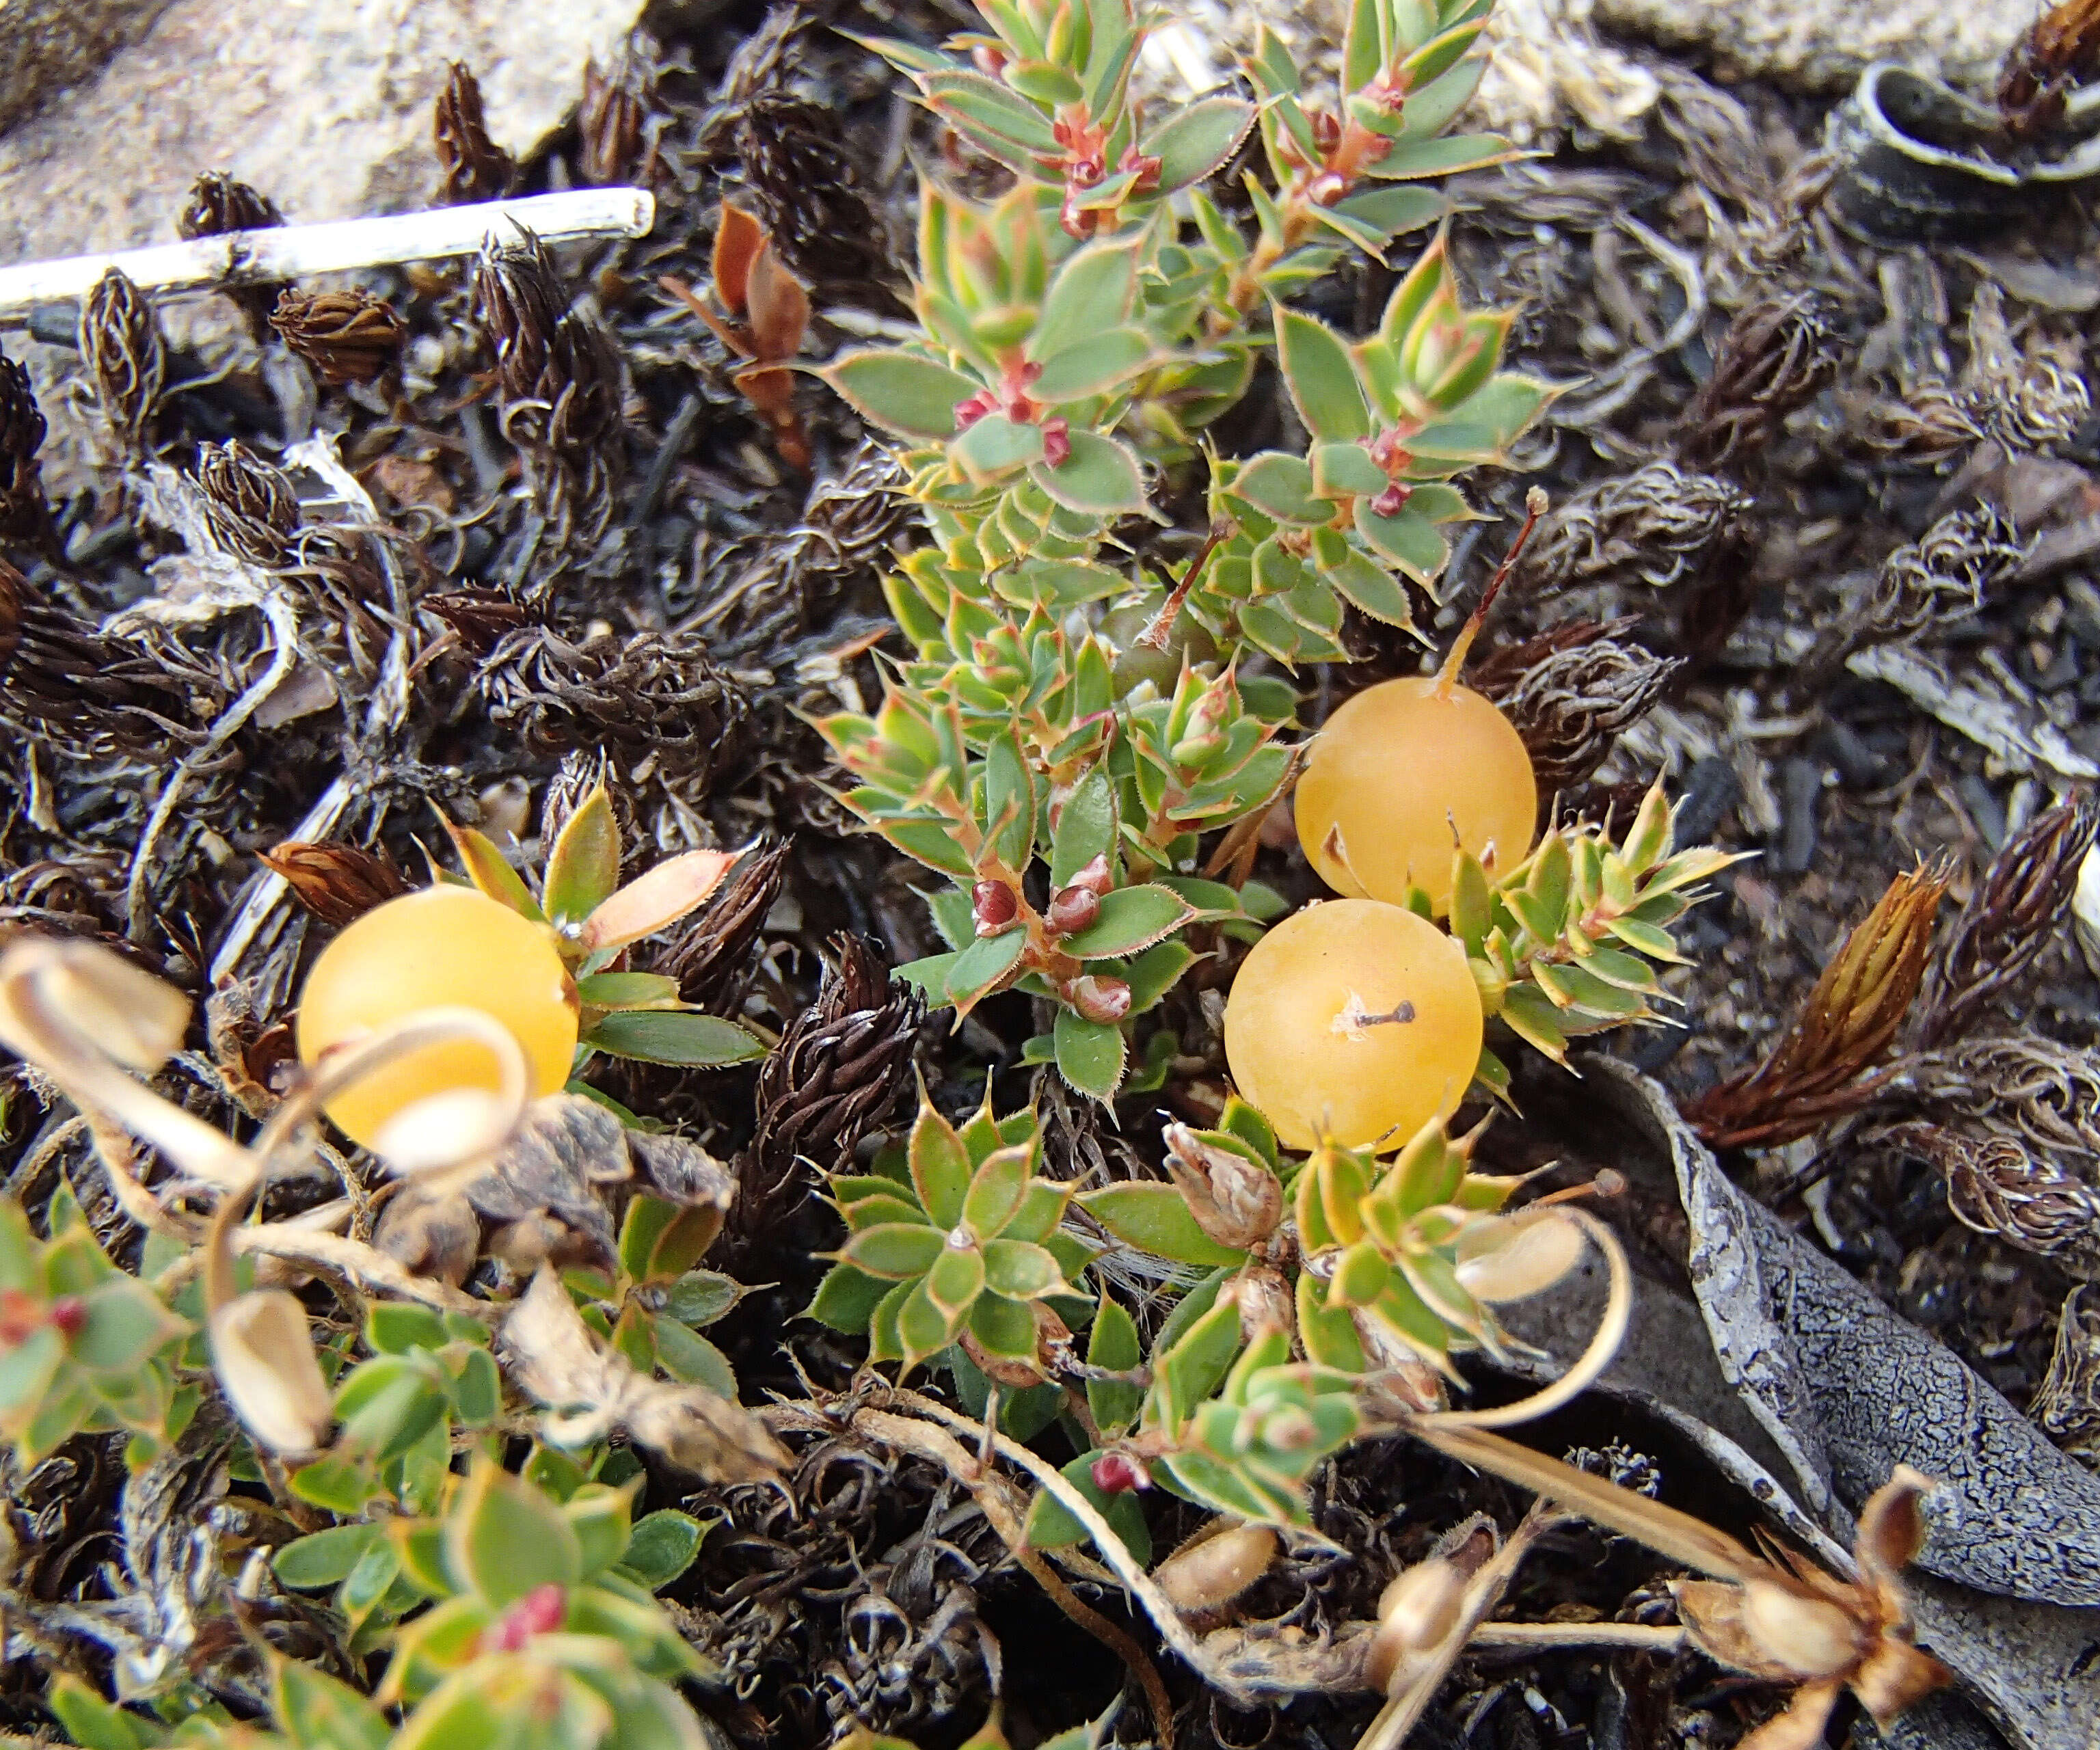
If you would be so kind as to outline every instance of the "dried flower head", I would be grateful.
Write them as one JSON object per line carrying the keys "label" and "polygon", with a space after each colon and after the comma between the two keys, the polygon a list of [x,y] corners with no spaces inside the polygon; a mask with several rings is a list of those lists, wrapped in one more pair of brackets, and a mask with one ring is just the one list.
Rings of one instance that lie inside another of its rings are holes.
{"label": "dried flower head", "polygon": [[325,386],[372,382],[394,365],[407,336],[407,327],[386,299],[361,290],[304,293],[288,289],[280,298],[269,321],[292,350],[307,362]]}
{"label": "dried flower head", "polygon": [[42,484],[38,453],[47,433],[46,422],[36,399],[29,372],[15,360],[0,354],[0,535],[49,544],[56,540],[51,511]]}
{"label": "dried flower head", "polygon": [[715,771],[733,754],[749,710],[743,690],[710,661],[704,645],[676,633],[599,634],[574,644],[545,627],[528,626],[506,636],[481,669],[478,684],[497,726],[515,730],[536,752],[549,753],[583,746],[603,747],[632,782],[654,774],[690,798],[704,793]]}
{"label": "dried flower head", "polygon": [[165,344],[152,302],[127,276],[114,267],[107,271],[84,301],[78,329],[78,345],[97,403],[115,432],[130,448],[140,448],[159,403],[165,373]]}
{"label": "dried flower head", "polygon": [[285,880],[300,904],[322,923],[340,928],[386,901],[410,891],[407,879],[386,858],[344,841],[283,841],[260,855],[264,864]]}
{"label": "dried flower head", "polygon": [[1169,1123],[1164,1129],[1166,1168],[1200,1228],[1220,1244],[1243,1250],[1258,1245],[1275,1232],[1283,1212],[1282,1186],[1276,1174],[1242,1152],[1210,1140],[1184,1124]]}
{"label": "dried flower head", "polygon": [[1510,588],[1516,594],[1617,582],[1637,582],[1657,588],[1668,586],[1696,571],[1733,523],[1750,508],[1751,502],[1736,485],[1715,475],[1688,472],[1672,461],[1655,460],[1627,474],[1610,476],[1568,496],[1544,517],[1512,572]]}
{"label": "dried flower head", "polygon": [[2036,818],[2001,849],[1940,946],[1929,977],[1917,1043],[1925,1048],[1937,1047],[1972,1030],[1986,1015],[2001,1012],[2005,998],[2060,932],[2075,893],[2081,867],[2100,831],[2100,800],[2089,794],[2067,801]]}
{"label": "dried flower head", "polygon": [[432,137],[443,179],[438,199],[443,205],[466,205],[500,199],[511,192],[517,181],[518,166],[510,155],[494,143],[487,130],[481,92],[474,76],[462,63],[451,63],[446,83],[435,102]]}
{"label": "dried flower head", "polygon": [[1913,1644],[1910,1607],[1899,1576],[1923,1546],[1926,1527],[1920,1501],[1936,1485],[1908,1466],[1900,1465],[1861,1509],[1854,1545],[1859,1579],[1846,1581],[1789,1554],[1785,1566],[1736,1581],[1680,1580],[1670,1588],[1693,1643],[1725,1666],[1797,1688],[1788,1711],[1742,1741],[1742,1750],[1795,1750],[1816,1743],[1838,1698],[1848,1687],[1882,1727],[1914,1702],[1952,1680],[1952,1673]]}
{"label": "dried flower head", "polygon": [[651,118],[655,106],[657,57],[653,42],[638,36],[624,43],[610,70],[600,69],[594,59],[586,61],[578,122],[580,147],[577,169],[584,183],[598,186],[649,183],[654,174],[657,152]]}
{"label": "dried flower head", "polygon": [[1848,934],[1789,1029],[1762,1064],[1705,1093],[1685,1116],[1715,1148],[1776,1144],[1811,1133],[1831,1119],[1864,1106],[1878,1086],[1868,1074],[1891,1044],[1920,987],[1930,947],[1935,914],[1950,878],[1943,870],[1918,869],[1897,876],[1866,918]]}
{"label": "dried flower head", "polygon": [[1920,1124],[1902,1126],[1890,1136],[1936,1164],[1945,1175],[1949,1209],[1964,1225],[2030,1253],[2057,1257],[2084,1271],[2100,1260],[2100,1191],[2056,1158],[2032,1148],[2016,1135]]}
{"label": "dried flower head", "polygon": [[1682,663],[1618,640],[1636,621],[1628,617],[1612,622],[1576,622],[1501,652],[1473,668],[1468,683],[1501,707],[1525,743],[1542,797],[1571,791],[1590,777],[1607,758],[1619,736],[1653,707]]}
{"label": "dried flower head", "polygon": [[1706,470],[1729,467],[1737,472],[1769,444],[1786,415],[1808,402],[1830,378],[1836,362],[1829,333],[1811,293],[1760,296],[1736,314],[1722,342],[1710,375],[1688,412],[1678,450],[1685,464]]}
{"label": "dried flower head", "polygon": [[748,1241],[778,1218],[799,1184],[805,1160],[827,1171],[845,1160],[861,1136],[885,1117],[909,1085],[913,1047],[924,1012],[924,999],[915,989],[894,981],[878,950],[860,938],[842,935],[833,939],[838,963],[828,970],[816,1002],[791,1023],[760,1070],[757,1094],[757,1123],[751,1143],[737,1157],[735,1170],[741,1188],[731,1216],[731,1237]]}
{"label": "dried flower head", "polygon": [[205,521],[214,539],[227,551],[262,565],[281,562],[302,517],[297,494],[285,474],[234,439],[221,443],[205,443],[199,450],[195,479],[202,496]]}
{"label": "dried flower head", "polygon": [[1968,1120],[1991,1132],[2017,1131],[2032,1148],[2043,1154],[2079,1161],[2100,1155],[2100,1053],[2031,1034],[1965,1040],[1921,1055],[1912,1061],[1903,1091],[1904,1103],[1921,1108],[1936,1122]]}
{"label": "dried flower head", "polygon": [[734,1015],[749,983],[763,923],[785,884],[791,842],[765,839],[744,853],[704,909],[694,915],[657,954],[646,969],[678,980],[681,998],[704,1012],[725,1016]]}
{"label": "dried flower head", "polygon": [[177,222],[179,233],[187,240],[281,226],[284,220],[271,200],[225,172],[207,171],[198,176]]}

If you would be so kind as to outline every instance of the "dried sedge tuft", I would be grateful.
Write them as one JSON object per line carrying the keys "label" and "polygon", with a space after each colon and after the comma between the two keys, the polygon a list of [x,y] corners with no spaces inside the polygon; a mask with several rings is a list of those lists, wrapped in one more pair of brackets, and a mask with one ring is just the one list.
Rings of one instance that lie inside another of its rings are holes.
{"label": "dried sedge tuft", "polygon": [[0,722],[77,756],[99,758],[120,754],[154,761],[166,760],[201,738],[192,719],[193,691],[201,695],[210,690],[207,677],[185,674],[163,657],[121,642],[42,597],[15,569],[0,561]]}
{"label": "dried sedge tuft", "polygon": [[790,847],[788,840],[765,840],[743,853],[703,909],[683,923],[646,968],[678,980],[682,999],[707,1012],[732,1016],[740,1005],[750,982],[761,928],[784,884]]}
{"label": "dried sedge tuft", "polygon": [[925,1011],[919,992],[893,979],[879,950],[860,938],[842,935],[832,940],[839,963],[828,972],[816,1002],[791,1023],[760,1070],[757,1093],[758,1121],[752,1141],[735,1162],[739,1190],[729,1221],[731,1236],[748,1240],[779,1218],[799,1180],[798,1163],[806,1160],[821,1174],[836,1169],[867,1131],[883,1119],[908,1085],[915,1037]]}
{"label": "dried sedge tuft", "polygon": [[495,144],[487,130],[481,92],[475,77],[462,63],[450,63],[447,82],[435,102],[433,141],[443,177],[438,199],[443,205],[468,205],[499,199],[510,192],[518,180],[518,165],[508,153]]}
{"label": "dried sedge tuft", "polygon": [[2089,1458],[2100,1451],[2100,1286],[2087,1283],[2073,1290],[2063,1303],[2049,1369],[2029,1406],[2029,1415],[2054,1441],[2066,1449]]}
{"label": "dried sedge tuft", "polygon": [[1499,705],[1517,730],[1532,757],[1535,778],[1542,800],[1570,791],[1589,778],[1602,765],[1621,734],[1652,709],[1682,663],[1617,640],[1639,622],[1630,616],[1609,622],[1576,622],[1499,652],[1473,669],[1468,683]]}
{"label": "dried sedge tuft", "polygon": [[1949,1209],[1965,1226],[2031,1254],[2054,1257],[2084,1274],[2100,1263],[2100,1192],[2051,1156],[2029,1148],[2018,1137],[2003,1133],[1978,1135],[1939,1126],[1920,1124],[1904,1126],[1889,1137],[1938,1166],[1945,1176]]}
{"label": "dried sedge tuft", "polygon": [[533,752],[544,755],[602,746],[631,782],[657,776],[690,803],[697,800],[721,763],[733,756],[749,710],[743,690],[709,660],[704,645],[677,633],[599,634],[575,644],[544,626],[529,626],[508,635],[487,660],[477,681],[496,726],[519,733]]}
{"label": "dried sedge tuft", "polygon": [[478,658],[490,655],[507,635],[523,628],[543,625],[543,616],[535,606],[505,589],[469,587],[434,593],[424,597],[418,606],[443,624],[451,637],[461,648]]}
{"label": "dried sedge tuft", "polygon": [[[254,188],[223,172],[207,171],[199,176],[177,221],[179,233],[188,240],[280,227],[284,220],[273,202]],[[259,283],[224,289],[227,295],[243,311],[253,332],[260,338],[283,286],[281,283]]]}
{"label": "dried sedge tuft", "polygon": [[36,542],[48,548],[55,545],[55,529],[42,484],[38,453],[48,430],[27,369],[15,361],[0,354],[0,536]]}
{"label": "dried sedge tuft", "polygon": [[598,327],[575,310],[549,254],[538,237],[525,232],[508,243],[490,238],[475,262],[472,279],[474,315],[494,357],[505,435],[532,460],[534,492],[543,514],[554,525],[558,546],[577,534],[594,541],[609,522],[623,430],[620,360],[608,338]]}
{"label": "dried sedge tuft", "polygon": [[1965,1041],[1912,1059],[1903,1091],[1904,1104],[1922,1107],[1933,1119],[1944,1122],[1966,1119],[1993,1132],[2016,1131],[2036,1151],[2072,1160],[2100,1156],[2100,1054],[2031,1034]]}
{"label": "dried sedge tuft", "polygon": [[1919,869],[1898,875],[1865,919],[1850,932],[1783,1038],[1760,1065],[1710,1090],[1691,1105],[1685,1116],[1714,1148],[1777,1144],[1805,1135],[1868,1103],[1884,1078],[1868,1076],[1893,1042],[1923,980],[1931,944],[1935,914],[1949,879],[1943,869]]}
{"label": "dried sedge tuft", "polygon": [[1667,587],[1698,570],[1702,561],[1753,502],[1733,483],[1713,475],[1688,472],[1669,461],[1656,461],[1584,487],[1556,505],[1542,521],[1512,575],[1511,589],[1525,593],[1635,581],[1656,588]]}
{"label": "dried sedge tuft", "polygon": [[281,563],[302,520],[301,505],[291,483],[283,472],[234,439],[201,445],[195,477],[202,497],[204,519],[213,538],[227,551],[262,565]]}
{"label": "dried sedge tuft", "polygon": [[1787,415],[1811,400],[1830,379],[1836,363],[1829,333],[1812,293],[1761,297],[1737,313],[1722,341],[1711,374],[1688,411],[1678,446],[1679,456],[1688,466],[1710,470],[1727,466],[1738,473],[1769,444]]}
{"label": "dried sedge tuft", "polygon": [[1940,1047],[1972,1031],[1986,1014],[2001,1011],[2006,993],[2022,978],[2057,935],[2073,897],[2081,866],[2100,831],[2100,799],[2089,795],[2064,803],[2036,818],[2001,849],[1941,945],[1930,972],[1917,1043],[1926,1049]]}
{"label": "dried sedge tuft", "polygon": [[302,908],[323,923],[339,928],[380,905],[410,892],[410,884],[389,860],[343,841],[285,841],[259,854],[261,862],[284,879]]}
{"label": "dried sedge tuft", "polygon": [[281,295],[269,320],[272,327],[326,386],[372,382],[394,366],[407,337],[407,326],[386,299],[362,290],[306,293],[288,289]]}
{"label": "dried sedge tuft", "polygon": [[657,147],[655,117],[657,55],[655,46],[645,37],[635,37],[623,46],[609,71],[600,69],[594,59],[586,61],[578,121],[580,144],[578,167],[581,180],[593,186],[646,184],[655,176]]}
{"label": "dried sedge tuft", "polygon": [[77,342],[95,399],[115,433],[132,450],[140,449],[157,408],[165,381],[166,352],[152,304],[127,276],[114,267],[107,271],[84,302],[78,326]]}

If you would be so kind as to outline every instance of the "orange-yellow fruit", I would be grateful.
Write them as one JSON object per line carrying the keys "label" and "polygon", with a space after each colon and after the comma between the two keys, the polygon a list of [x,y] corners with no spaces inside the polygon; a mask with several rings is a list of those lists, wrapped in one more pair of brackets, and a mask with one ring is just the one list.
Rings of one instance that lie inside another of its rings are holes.
{"label": "orange-yellow fruit", "polygon": [[1538,811],[1532,762],[1514,726],[1490,701],[1467,688],[1423,677],[1393,680],[1367,689],[1335,711],[1315,742],[1293,798],[1297,828],[1308,857],[1326,883],[1345,895],[1404,903],[1410,884],[1425,891],[1439,915],[1449,908],[1454,848],[1461,845],[1485,862],[1490,875],[1516,866],[1531,849]]}
{"label": "orange-yellow fruit", "polygon": [[1483,1040],[1481,1000],[1461,946],[1432,923],[1402,908],[1372,900],[1349,899],[1315,904],[1273,928],[1255,945],[1238,972],[1227,1005],[1224,1037],[1228,1062],[1240,1094],[1266,1116],[1286,1147],[1309,1150],[1323,1135],[1344,1147],[1401,1146],[1432,1117],[1448,1117],[1460,1102],[1474,1074]]}
{"label": "orange-yellow fruit", "polygon": [[[445,884],[386,901],[346,928],[316,959],[302,990],[295,1030],[300,1061],[311,1069],[329,1047],[346,1043],[418,1010],[456,1005],[481,1010],[503,1023],[520,1042],[532,1067],[536,1096],[558,1091],[567,1079],[578,1036],[579,1016],[573,982],[557,953],[550,931],[471,888]],[[413,1101],[461,1087],[498,1088],[496,1065],[486,1048],[465,1041],[427,1047],[379,1070],[329,1103],[327,1114],[353,1140],[368,1145],[388,1118]]]}

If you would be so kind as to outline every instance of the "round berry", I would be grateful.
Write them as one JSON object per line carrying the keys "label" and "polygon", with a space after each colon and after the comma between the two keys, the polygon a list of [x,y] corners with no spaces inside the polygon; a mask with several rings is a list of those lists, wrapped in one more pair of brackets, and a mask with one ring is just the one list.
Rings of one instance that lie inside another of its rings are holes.
{"label": "round berry", "polygon": [[1421,677],[1396,679],[1368,688],[1335,712],[1317,738],[1293,798],[1298,832],[1308,857],[1326,883],[1343,894],[1404,903],[1410,884],[1423,889],[1440,915],[1449,908],[1454,849],[1460,845],[1482,861],[1491,876],[1520,863],[1533,843],[1538,804],[1531,760],[1513,725],[1486,697],[1454,683]]}
{"label": "round berry", "polygon": [[1401,1146],[1432,1118],[1449,1116],[1472,1080],[1482,1045],[1484,1023],[1480,994],[1461,946],[1435,924],[1410,911],[1376,901],[1350,899],[1314,904],[1274,927],[1254,946],[1237,974],[1226,1007],[1224,1045],[1240,1095],[1264,1113],[1286,1147],[1309,1150],[1324,1136],[1344,1147]]}
{"label": "round berry", "polygon": [[[558,1091],[568,1078],[578,1036],[579,1010],[574,983],[556,950],[552,932],[472,888],[443,884],[389,901],[363,915],[340,932],[312,966],[302,994],[295,1030],[300,1060],[311,1069],[325,1052],[422,1009],[459,1005],[483,1011],[506,1025],[518,1039],[532,1066],[536,1096]],[[390,1117],[414,1101],[461,1087],[498,1088],[496,1069],[485,1047],[465,1042],[425,1048],[379,1070],[329,1102],[327,1113],[351,1139],[368,1145]]]}

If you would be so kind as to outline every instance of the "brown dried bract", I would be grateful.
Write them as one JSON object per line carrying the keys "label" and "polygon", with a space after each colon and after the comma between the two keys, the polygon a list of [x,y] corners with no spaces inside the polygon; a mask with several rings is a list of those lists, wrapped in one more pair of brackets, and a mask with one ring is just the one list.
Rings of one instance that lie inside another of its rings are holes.
{"label": "brown dried bract", "polygon": [[577,170],[584,183],[600,186],[634,183],[645,186],[654,179],[656,164],[656,143],[652,120],[655,109],[655,59],[654,46],[643,37],[624,44],[609,71],[600,68],[593,59],[586,63],[578,121],[580,148]]}
{"label": "brown dried bract", "polygon": [[151,302],[122,271],[112,267],[93,289],[83,305],[78,328],[78,345],[97,403],[117,435],[131,448],[140,448],[158,406],[165,373],[165,344]]}
{"label": "brown dried bract", "polygon": [[1849,933],[1787,1032],[1762,1064],[1706,1092],[1686,1111],[1687,1120],[1715,1148],[1777,1144],[1807,1135],[1868,1102],[1880,1083],[1867,1075],[1893,1043],[1922,981],[1931,943],[1935,914],[1950,878],[1943,869],[1919,869],[1897,876],[1865,919]]}
{"label": "brown dried bract", "polygon": [[828,972],[816,1002],[791,1022],[760,1071],[757,1095],[758,1121],[752,1141],[735,1162],[741,1191],[731,1216],[731,1237],[748,1239],[778,1219],[786,1199],[801,1182],[802,1161],[827,1172],[835,1170],[871,1126],[880,1122],[909,1084],[913,1047],[924,1012],[924,998],[914,990],[893,980],[877,950],[855,937],[834,937],[839,963]]}
{"label": "brown dried bract", "polygon": [[254,188],[222,171],[207,171],[198,176],[177,222],[179,233],[187,240],[281,226],[284,219],[272,201]]}
{"label": "brown dried bract", "polygon": [[810,314],[807,292],[782,262],[772,240],[757,218],[726,201],[721,210],[712,254],[713,297],[723,315],[682,281],[666,275],[658,282],[699,316],[734,355],[751,362],[734,374],[733,381],[772,430],[776,447],[790,466],[807,469],[812,456],[794,399],[794,373],[785,367],[801,349]]}
{"label": "brown dried bract", "polygon": [[42,479],[38,452],[46,436],[47,425],[36,398],[28,371],[17,362],[0,354],[0,536],[36,542],[49,549],[55,541],[55,531]]}
{"label": "brown dried bract", "polygon": [[2067,93],[2073,87],[2100,77],[2100,0],[2059,0],[2059,3],[2043,12],[2024,37],[2010,51],[2001,65],[1996,98],[2007,131],[2015,140],[2030,140],[2049,131],[2062,119]]}
{"label": "brown dried bract", "polygon": [[1929,976],[1924,1016],[1917,1035],[1921,1047],[1933,1049],[1972,1031],[1987,1015],[2000,1010],[2005,998],[2056,937],[2072,901],[2081,865],[2100,832],[2100,800],[2089,794],[2065,802],[2037,817],[2001,849],[1942,943]]}
{"label": "brown dried bract", "polygon": [[1468,683],[1502,707],[1526,745],[1542,800],[1572,791],[1589,778],[1608,757],[1618,737],[1657,703],[1682,662],[1653,655],[1618,637],[1638,623],[1627,616],[1611,622],[1575,622],[1500,652],[1474,669]]}
{"label": "brown dried bract", "polygon": [[292,350],[311,366],[324,385],[372,382],[395,364],[408,333],[405,324],[385,299],[361,290],[304,293],[288,289],[280,298],[269,321]]}
{"label": "brown dried bract", "polygon": [[435,101],[432,140],[443,175],[439,199],[443,205],[465,205],[499,199],[510,192],[517,180],[518,167],[509,154],[494,143],[488,133],[480,88],[473,73],[461,63],[450,63],[447,82]]}
{"label": "brown dried bract", "polygon": [[1935,1483],[1900,1464],[1861,1509],[1855,1543],[1858,1580],[1843,1580],[1785,1551],[1762,1572],[1737,1580],[1687,1580],[1672,1584],[1680,1616],[1693,1642],[1718,1662],[1754,1676],[1797,1686],[1789,1708],[1740,1741],[1738,1750],[1804,1750],[1821,1742],[1832,1708],[1847,1687],[1882,1728],[1917,1700],[1952,1681],[1952,1673],[1915,1646],[1909,1603],[1899,1576],[1922,1547],[1926,1527],[1920,1502]]}
{"label": "brown dried bract", "polygon": [[1711,374],[1688,411],[1677,448],[1684,463],[1703,470],[1728,467],[1737,473],[1769,444],[1786,416],[1810,400],[1830,378],[1837,362],[1829,333],[1811,294],[1761,297],[1738,312],[1722,340]]}
{"label": "brown dried bract", "polygon": [[281,563],[302,518],[299,500],[287,476],[236,439],[219,443],[205,443],[199,450],[195,480],[203,496],[205,520],[213,536],[227,551],[261,564]]}
{"label": "brown dried bract", "polygon": [[391,862],[368,851],[341,840],[285,841],[259,854],[261,862],[286,881],[294,897],[308,912],[323,923],[339,928],[382,904],[410,892],[409,884]]}

